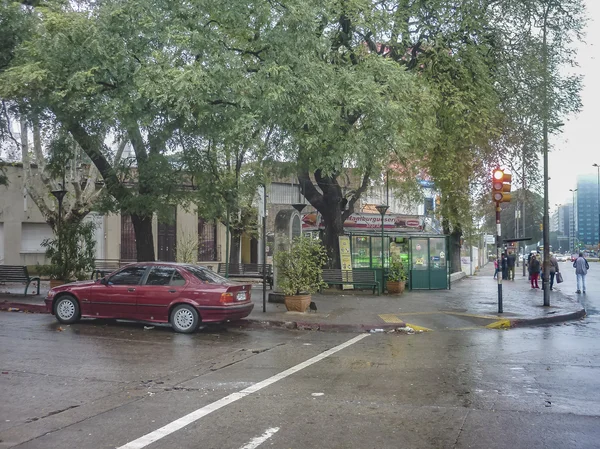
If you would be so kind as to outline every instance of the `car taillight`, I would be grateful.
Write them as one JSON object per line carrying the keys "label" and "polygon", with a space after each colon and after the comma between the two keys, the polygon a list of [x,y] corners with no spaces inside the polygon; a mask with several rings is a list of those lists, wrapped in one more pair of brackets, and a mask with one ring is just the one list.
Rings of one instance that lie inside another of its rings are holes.
{"label": "car taillight", "polygon": [[225,292],[227,293],[222,293],[220,297],[220,303],[225,304],[234,302],[234,297],[233,293],[229,292]]}

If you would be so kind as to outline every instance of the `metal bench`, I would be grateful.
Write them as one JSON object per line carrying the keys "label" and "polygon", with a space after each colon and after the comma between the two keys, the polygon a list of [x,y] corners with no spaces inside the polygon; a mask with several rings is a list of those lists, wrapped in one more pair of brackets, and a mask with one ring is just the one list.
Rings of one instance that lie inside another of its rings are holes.
{"label": "metal bench", "polygon": [[26,283],[24,294],[26,295],[29,286],[32,281],[37,281],[37,295],[40,295],[40,277],[29,277],[27,266],[0,265],[0,283],[12,282],[19,283]]}
{"label": "metal bench", "polygon": [[95,267],[91,275],[92,280],[101,278],[126,265],[137,261],[132,260],[108,259],[96,259],[95,262]]}
{"label": "metal bench", "polygon": [[273,284],[273,273],[271,264],[234,264],[218,263],[218,274],[224,276],[227,274],[229,277],[240,278],[263,278],[263,273],[265,273],[266,280],[272,290]]}
{"label": "metal bench", "polygon": [[377,293],[379,296],[380,290],[380,283],[377,279],[375,270],[363,269],[342,270],[340,269],[323,269],[322,273],[323,281],[329,285],[338,285],[351,284],[356,287],[359,286],[367,286],[372,288],[373,294]]}

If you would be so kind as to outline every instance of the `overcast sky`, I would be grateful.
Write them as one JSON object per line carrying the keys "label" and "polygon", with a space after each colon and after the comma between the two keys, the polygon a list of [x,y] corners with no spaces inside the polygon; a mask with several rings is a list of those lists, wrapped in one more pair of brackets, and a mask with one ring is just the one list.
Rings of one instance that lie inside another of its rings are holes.
{"label": "overcast sky", "polygon": [[588,16],[590,20],[586,32],[586,43],[580,46],[578,54],[579,67],[578,71],[584,75],[584,87],[581,94],[583,105],[583,109],[577,116],[571,117],[565,125],[563,134],[553,138],[554,149],[549,155],[549,198],[551,210],[555,208],[555,204],[563,204],[572,201],[572,193],[568,190],[576,188],[576,179],[578,174],[597,174],[597,169],[591,165],[595,163],[600,164],[600,80],[598,76],[600,72],[600,55],[598,51],[600,47],[600,0],[586,0]]}

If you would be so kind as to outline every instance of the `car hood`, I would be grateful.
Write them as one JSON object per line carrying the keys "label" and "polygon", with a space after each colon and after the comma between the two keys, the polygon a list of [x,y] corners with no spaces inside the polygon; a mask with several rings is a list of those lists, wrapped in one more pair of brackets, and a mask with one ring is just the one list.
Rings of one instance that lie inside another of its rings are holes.
{"label": "car hood", "polygon": [[88,287],[93,285],[97,282],[93,280],[86,280],[84,281],[79,281],[73,282],[55,287],[50,290],[55,292],[59,291],[63,291],[70,290],[74,288],[78,288],[76,289]]}

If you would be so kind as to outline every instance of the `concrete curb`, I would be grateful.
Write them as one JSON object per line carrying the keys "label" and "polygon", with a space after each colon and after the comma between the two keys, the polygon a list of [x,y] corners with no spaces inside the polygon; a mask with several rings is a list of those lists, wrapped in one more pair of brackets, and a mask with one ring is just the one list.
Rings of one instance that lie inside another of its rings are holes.
{"label": "concrete curb", "polygon": [[511,328],[523,327],[541,325],[562,322],[577,320],[585,317],[587,313],[584,307],[577,311],[569,313],[529,319],[521,319],[509,320]]}
{"label": "concrete curb", "polygon": [[289,321],[251,319],[247,318],[239,321],[228,323],[228,325],[254,329],[277,328],[281,329],[304,330],[308,330],[328,332],[366,332],[377,329],[388,331],[394,330],[406,326],[404,322],[389,324],[391,323],[361,324],[333,323],[315,322]]}
{"label": "concrete curb", "polygon": [[45,304],[41,305],[37,304],[31,304],[15,302],[9,302],[5,301],[0,303],[0,310],[9,311],[21,312],[32,313],[49,313],[46,308]]}
{"label": "concrete curb", "polygon": [[[269,328],[299,330],[308,330],[328,332],[366,332],[377,329],[381,329],[384,331],[389,331],[406,326],[405,322],[395,323],[375,323],[371,324],[359,323],[355,324],[341,323],[312,322],[297,320],[288,320],[290,321],[247,318],[245,319],[228,323],[225,325],[254,329],[265,329]],[[515,328],[549,324],[570,321],[578,320],[586,316],[586,311],[584,307],[579,310],[570,313],[547,316],[538,318],[508,319],[503,319],[510,323],[509,328]],[[49,313],[46,309],[45,305],[3,301],[5,302],[0,302],[0,311],[6,311],[28,313]],[[500,317],[498,321],[504,320]]]}

